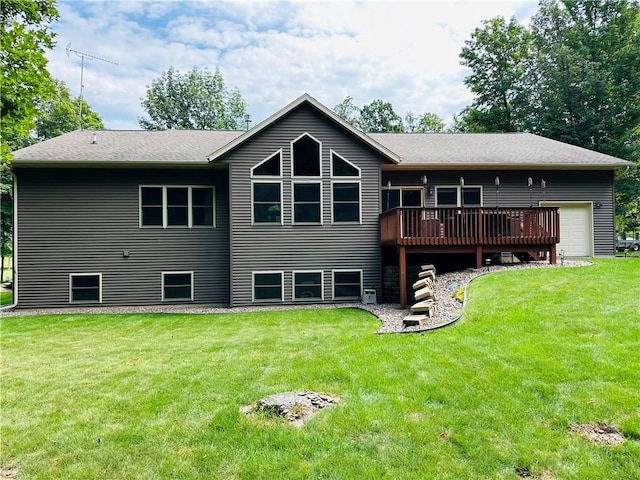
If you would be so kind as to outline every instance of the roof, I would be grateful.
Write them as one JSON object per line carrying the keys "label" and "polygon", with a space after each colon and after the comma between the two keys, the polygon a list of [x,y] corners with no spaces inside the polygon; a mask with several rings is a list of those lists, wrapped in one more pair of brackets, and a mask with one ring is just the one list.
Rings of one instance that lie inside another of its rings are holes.
{"label": "roof", "polygon": [[289,113],[303,105],[308,105],[358,139],[369,146],[392,162],[398,164],[401,159],[397,154],[378,142],[371,136],[364,133],[341,118],[334,112],[323,105],[308,94],[303,94],[283,108],[255,126],[244,134],[226,145],[215,151],[209,155],[209,160],[213,162],[252,138]]}
{"label": "roof", "polygon": [[371,137],[400,156],[402,160],[398,168],[407,168],[428,167],[441,169],[478,168],[508,169],[513,168],[576,168],[611,169],[632,164],[619,158],[580,147],[528,133],[370,133]]}
{"label": "roof", "polygon": [[[14,152],[12,163],[17,166],[24,165],[39,164],[43,166],[59,164],[72,164],[82,165],[95,163],[128,165],[177,164],[208,165],[207,156],[212,152],[227,144],[244,133],[244,131],[178,130],[147,131],[143,130],[122,131],[110,130],[77,130]],[[96,143],[92,143],[95,135]]]}
{"label": "roof", "polygon": [[304,94],[248,131],[178,130],[148,131],[142,130],[120,131],[110,130],[86,131],[74,131],[14,152],[13,162],[14,166],[101,166],[105,165],[128,166],[162,166],[177,165],[206,166],[219,160],[228,153],[260,133],[277,121],[296,109],[306,105],[343,129],[345,133],[358,139],[391,162],[382,168],[415,169],[461,169],[465,168],[488,169],[516,169],[520,168],[555,169],[614,169],[632,164],[624,160],[580,147],[526,133],[377,133],[365,134],[340,118],[336,114],[309,95]]}

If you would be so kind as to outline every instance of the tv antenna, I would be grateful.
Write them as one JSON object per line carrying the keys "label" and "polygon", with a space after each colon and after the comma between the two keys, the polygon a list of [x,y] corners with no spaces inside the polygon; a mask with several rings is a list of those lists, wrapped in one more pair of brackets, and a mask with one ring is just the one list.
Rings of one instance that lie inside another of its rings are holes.
{"label": "tv antenna", "polygon": [[118,65],[117,62],[93,55],[75,50],[71,48],[71,43],[68,43],[66,47],[66,52],[68,57],[70,57],[70,53],[73,53],[77,56],[81,58],[81,73],[80,84],[79,107],[79,126],[80,130],[83,130],[82,113],[83,87],[84,89],[83,78],[84,64],[85,58],[89,60],[99,60],[111,64]]}

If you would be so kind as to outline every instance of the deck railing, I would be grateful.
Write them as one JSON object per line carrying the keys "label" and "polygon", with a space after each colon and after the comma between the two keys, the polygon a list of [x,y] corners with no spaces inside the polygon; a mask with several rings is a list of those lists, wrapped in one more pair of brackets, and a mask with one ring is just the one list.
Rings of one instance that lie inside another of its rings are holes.
{"label": "deck railing", "polygon": [[407,207],[393,209],[380,215],[381,241],[383,245],[425,246],[522,245],[551,245],[559,242],[559,216],[557,207],[480,208],[432,208]]}

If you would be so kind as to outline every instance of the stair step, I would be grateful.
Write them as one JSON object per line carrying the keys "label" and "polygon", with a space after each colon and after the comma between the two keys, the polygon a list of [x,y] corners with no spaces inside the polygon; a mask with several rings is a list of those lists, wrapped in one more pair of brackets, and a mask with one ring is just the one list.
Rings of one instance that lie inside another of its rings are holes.
{"label": "stair step", "polygon": [[425,264],[427,265],[422,265],[421,268],[422,271],[433,271],[435,275],[436,270],[434,265],[432,264]]}
{"label": "stair step", "polygon": [[421,325],[423,321],[428,319],[427,315],[409,315],[403,318],[403,324],[405,327],[410,326],[419,326]]}
{"label": "stair step", "polygon": [[434,297],[433,291],[431,288],[425,287],[415,292],[415,300],[419,302],[420,301],[429,299]]}
{"label": "stair step", "polygon": [[433,270],[429,270],[427,271],[423,271],[419,272],[418,277],[421,279],[426,278],[430,278],[433,280],[435,280],[435,273]]}
{"label": "stair step", "polygon": [[434,301],[431,299],[425,300],[417,303],[411,306],[412,313],[419,314],[424,314],[430,317],[433,316],[434,306]]}
{"label": "stair step", "polygon": [[422,278],[415,282],[412,287],[414,291],[421,289],[426,287],[433,288],[433,283],[431,279],[429,278]]}

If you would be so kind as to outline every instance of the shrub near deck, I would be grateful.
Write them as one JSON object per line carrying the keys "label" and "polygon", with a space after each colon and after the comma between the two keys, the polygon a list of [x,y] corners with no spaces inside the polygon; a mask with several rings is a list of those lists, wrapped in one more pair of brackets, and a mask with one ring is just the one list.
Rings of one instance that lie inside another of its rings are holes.
{"label": "shrub near deck", "polygon": [[[24,479],[151,478],[382,478],[494,478],[517,479],[520,471],[566,479],[640,478],[640,413],[637,402],[640,380],[638,362],[632,353],[640,350],[637,280],[640,264],[638,259],[596,260],[593,267],[502,272],[476,279],[470,286],[465,318],[455,326],[421,335],[375,335],[379,322],[367,312],[352,310],[315,310],[221,315],[66,315],[2,318],[2,370],[1,465]],[[338,405],[321,411],[302,428],[245,416],[238,408],[270,394],[308,389],[341,398]],[[573,425],[599,421],[616,426],[628,439],[614,447],[594,445],[569,430]]]}

